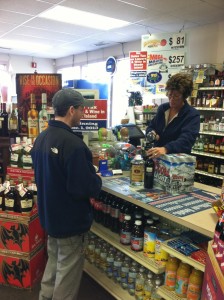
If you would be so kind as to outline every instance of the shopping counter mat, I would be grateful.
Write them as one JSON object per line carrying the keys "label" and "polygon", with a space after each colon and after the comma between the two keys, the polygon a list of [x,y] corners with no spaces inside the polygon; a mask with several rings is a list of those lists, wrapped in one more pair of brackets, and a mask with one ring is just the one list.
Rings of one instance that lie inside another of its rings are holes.
{"label": "shopping counter mat", "polygon": [[105,180],[103,180],[103,186],[123,195],[133,198],[146,204],[148,204],[173,215],[177,217],[184,217],[201,211],[206,210],[211,208],[211,203],[216,200],[220,198],[220,195],[213,193],[207,192],[193,187],[193,191],[188,193],[182,194],[178,194],[174,195],[163,191],[158,189],[152,189],[148,190],[141,187],[134,187],[130,186],[130,181],[129,177],[122,177],[116,178],[112,177]]}

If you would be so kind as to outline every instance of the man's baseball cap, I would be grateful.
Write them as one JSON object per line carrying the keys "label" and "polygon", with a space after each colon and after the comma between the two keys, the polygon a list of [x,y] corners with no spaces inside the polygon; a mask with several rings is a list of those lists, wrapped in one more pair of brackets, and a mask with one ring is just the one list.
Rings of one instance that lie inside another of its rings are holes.
{"label": "man's baseball cap", "polygon": [[90,107],[94,106],[94,100],[88,100],[83,97],[81,93],[72,88],[68,88],[66,89],[62,89],[55,93],[52,100],[52,105],[54,109],[58,109],[67,107],[72,106],[85,106]]}

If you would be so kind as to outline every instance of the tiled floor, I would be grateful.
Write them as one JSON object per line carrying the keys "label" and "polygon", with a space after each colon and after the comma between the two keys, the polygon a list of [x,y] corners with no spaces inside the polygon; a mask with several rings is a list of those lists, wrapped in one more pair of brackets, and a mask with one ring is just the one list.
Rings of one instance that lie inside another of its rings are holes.
{"label": "tiled floor", "polygon": [[[83,276],[80,288],[78,300],[115,300],[115,298],[113,297],[105,290],[93,280],[90,276],[83,272]],[[10,287],[2,286],[0,284],[0,300],[38,300],[39,289],[40,287],[39,285],[35,287],[32,291],[24,290],[22,290]]]}

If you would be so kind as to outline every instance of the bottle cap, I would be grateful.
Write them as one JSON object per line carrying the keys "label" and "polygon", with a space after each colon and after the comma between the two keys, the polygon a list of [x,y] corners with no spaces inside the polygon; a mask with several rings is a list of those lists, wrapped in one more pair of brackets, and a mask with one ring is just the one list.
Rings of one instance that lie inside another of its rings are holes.
{"label": "bottle cap", "polygon": [[142,225],[142,221],[140,220],[136,220],[135,223],[135,225]]}
{"label": "bottle cap", "polygon": [[126,220],[131,220],[131,216],[129,215],[125,215],[124,218]]}

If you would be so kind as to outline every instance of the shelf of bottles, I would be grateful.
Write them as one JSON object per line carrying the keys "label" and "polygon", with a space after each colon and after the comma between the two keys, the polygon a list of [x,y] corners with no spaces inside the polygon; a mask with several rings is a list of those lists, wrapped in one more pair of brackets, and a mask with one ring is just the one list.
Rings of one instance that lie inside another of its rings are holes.
{"label": "shelf of bottles", "polygon": [[132,300],[135,298],[132,296],[118,284],[116,283],[111,279],[106,276],[105,275],[105,274],[92,264],[90,263],[86,260],[85,263],[84,267],[84,271],[91,277],[106,290],[116,299],[119,300],[123,300],[123,299],[128,300]]}
{"label": "shelf of bottles", "polygon": [[166,300],[179,300],[184,298],[179,297],[174,291],[170,291],[164,286],[160,286],[157,291],[157,294],[161,297]]}
{"label": "shelf of bottles", "polygon": [[186,256],[172,248],[173,247],[169,247],[167,243],[169,241],[164,241],[162,245],[163,250],[164,250],[171,255],[174,256],[184,262],[199,270],[204,272],[205,270],[205,265],[203,265],[203,264],[188,256]]}
{"label": "shelf of bottles", "polygon": [[224,86],[217,86],[215,87],[199,87],[199,89],[197,90],[202,91],[209,91],[220,90],[224,90]]}
{"label": "shelf of bottles", "polygon": [[207,135],[216,136],[224,136],[224,132],[220,132],[208,131],[199,131],[199,134]]}
{"label": "shelf of bottles", "polygon": [[143,266],[150,270],[154,273],[156,274],[160,274],[164,272],[165,271],[165,267],[160,265],[153,259],[148,258],[144,256],[142,251],[138,252],[131,250],[130,246],[125,246],[120,243],[119,236],[118,234],[112,232],[98,223],[94,222],[93,226],[91,227],[91,231],[98,236],[119,250],[139,263]]}
{"label": "shelf of bottles", "polygon": [[224,175],[212,174],[204,171],[198,170],[196,168],[195,173],[198,174],[211,177],[216,178],[222,180],[223,180],[224,176]]}
{"label": "shelf of bottles", "polygon": [[222,159],[222,160],[224,159],[224,155],[222,155],[210,153],[205,152],[201,151],[202,152],[193,150],[191,152],[192,154],[204,156],[213,158]]}

